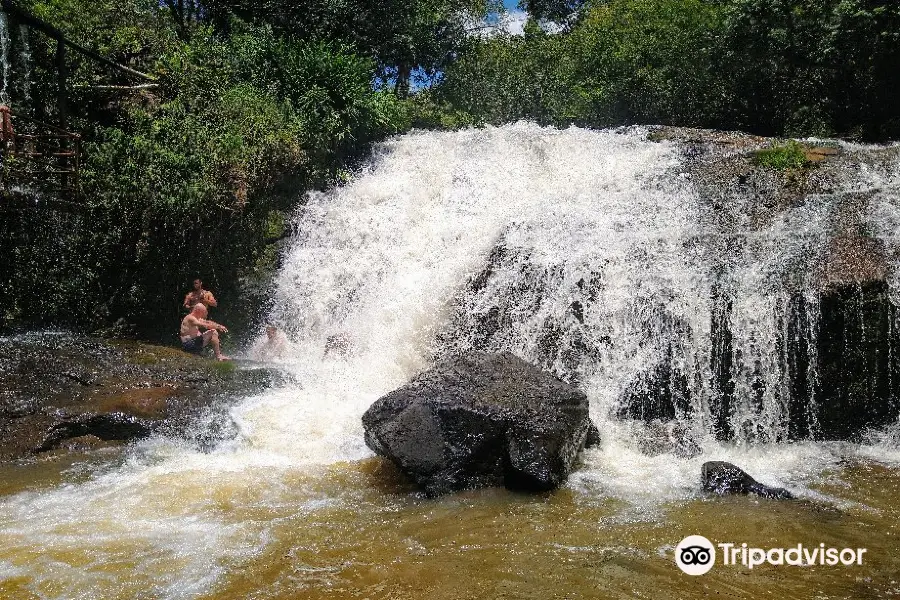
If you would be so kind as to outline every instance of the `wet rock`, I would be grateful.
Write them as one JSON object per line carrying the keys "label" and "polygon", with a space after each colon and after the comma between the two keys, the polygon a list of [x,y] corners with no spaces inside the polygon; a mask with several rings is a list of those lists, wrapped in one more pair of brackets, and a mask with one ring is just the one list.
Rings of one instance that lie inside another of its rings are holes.
{"label": "wet rock", "polygon": [[[841,272],[863,277],[861,281],[830,281],[827,287],[811,293],[794,293],[786,304],[784,326],[777,345],[784,378],[788,410],[784,416],[784,429],[761,430],[753,419],[733,425],[735,399],[734,363],[736,354],[729,325],[731,306],[727,298],[714,298],[711,328],[710,395],[707,401],[710,431],[720,440],[742,439],[751,442],[773,442],[813,439],[859,441],[869,430],[882,428],[896,422],[900,414],[900,312],[891,299],[889,286],[884,279],[866,280],[867,275],[879,275],[880,271],[870,268],[872,261],[858,260],[852,270],[845,259]],[[690,410],[692,387],[670,352],[663,354],[662,361],[641,373],[627,386],[620,405],[619,417],[646,422],[681,420]],[[757,370],[748,394],[739,400],[754,411],[763,412],[765,387]],[[659,438],[652,435],[645,449],[650,454],[657,453]],[[860,244],[856,256],[873,245]],[[838,269],[826,272],[835,275]]]}
{"label": "wet rock", "polygon": [[656,420],[668,421],[685,414],[689,409],[690,390],[687,379],[681,371],[671,363],[670,357],[666,357],[662,362],[639,374],[627,387],[620,403],[619,418],[632,419],[648,422]]}
{"label": "wet rock", "polygon": [[741,494],[754,494],[762,497],[774,499],[793,499],[794,497],[787,489],[770,487],[760,483],[738,467],[730,463],[722,461],[711,461],[703,464],[701,470],[701,478],[702,490],[720,495]]}
{"label": "wet rock", "polygon": [[19,418],[35,414],[40,408],[39,402],[34,398],[20,396],[13,391],[9,390],[0,391],[0,418]]}
{"label": "wet rock", "polygon": [[511,488],[536,491],[553,489],[565,481],[589,435],[595,443],[600,438],[588,417],[588,403],[584,393],[508,353],[498,354],[473,353],[464,357],[446,360],[416,377],[407,384],[376,401],[363,416],[366,444],[378,454],[392,461],[431,496],[474,487],[504,485]]}
{"label": "wet rock", "polygon": [[41,452],[64,447],[66,441],[87,436],[95,437],[101,440],[111,440],[126,441],[147,437],[153,431],[153,424],[134,416],[121,413],[111,413],[107,414],[98,414],[84,415],[76,419],[64,421],[56,424],[49,430],[44,441],[35,451]]}
{"label": "wet rock", "polygon": [[814,163],[824,162],[825,161],[833,158],[839,156],[841,152],[839,147],[813,146],[811,147],[807,146],[802,149],[807,161]]}
{"label": "wet rock", "polygon": [[94,403],[90,407],[102,413],[123,413],[138,417],[153,418],[163,418],[168,415],[169,399],[177,395],[177,390],[173,384],[164,385],[151,383],[149,387],[143,387],[119,391]]}
{"label": "wet rock", "polygon": [[889,287],[883,280],[864,283],[836,286],[824,293],[821,299],[818,344],[818,384],[814,407],[818,431],[812,428],[816,438],[833,440],[856,440],[869,429],[882,427],[897,421],[900,410],[900,336],[897,331],[898,309],[891,301]]}
{"label": "wet rock", "polygon": [[[517,234],[523,225],[513,223],[496,241],[482,269],[469,279],[463,292],[454,298],[451,318],[446,329],[438,333],[440,355],[461,354],[471,350],[490,352],[508,348],[522,322],[529,322],[534,326],[535,343],[529,358],[536,366],[550,372],[564,381],[577,385],[585,362],[601,360],[604,348],[611,343],[607,333],[588,324],[592,309],[599,300],[606,285],[601,267],[584,273],[577,280],[569,276],[560,264],[548,264],[543,260],[536,260],[531,251],[519,248],[517,243],[510,244],[508,238]],[[562,310],[550,312],[546,310],[549,305],[558,305]]]}
{"label": "wet rock", "polygon": [[177,349],[132,342],[99,340],[71,334],[36,333],[0,338],[0,460],[14,460],[39,452],[78,451],[95,438],[106,444],[116,444],[142,438],[157,432],[194,441],[205,435],[203,429],[215,429],[215,440],[232,431],[204,418],[210,408],[217,407],[216,414],[225,414],[228,404],[269,385],[278,375],[267,369],[239,369],[188,355]]}
{"label": "wet rock", "polygon": [[65,450],[71,452],[83,452],[119,446],[120,442],[116,440],[112,441],[108,440],[104,440],[94,435],[85,435],[65,440],[60,444],[58,449]]}
{"label": "wet rock", "polygon": [[[791,439],[860,440],[871,430],[882,428],[896,422],[900,413],[900,335],[897,328],[898,310],[891,300],[888,284],[882,280],[837,283],[833,279],[829,286],[819,294],[816,304],[810,307],[805,299],[794,300],[785,347],[791,388],[789,435]],[[818,335],[811,339],[808,333],[814,325]]]}
{"label": "wet rock", "polygon": [[602,441],[600,433],[598,429],[594,423],[590,422],[585,442],[585,448],[590,448],[599,447]]}

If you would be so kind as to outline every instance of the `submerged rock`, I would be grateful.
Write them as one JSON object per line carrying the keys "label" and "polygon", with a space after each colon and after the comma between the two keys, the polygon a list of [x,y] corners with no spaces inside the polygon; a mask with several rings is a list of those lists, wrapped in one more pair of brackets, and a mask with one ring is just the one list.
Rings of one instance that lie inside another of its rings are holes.
{"label": "submerged rock", "polygon": [[762,497],[776,499],[793,499],[794,497],[787,489],[770,487],[760,483],[738,467],[730,463],[722,461],[711,461],[703,464],[701,471],[701,481],[703,490],[721,495],[738,494],[754,494]]}
{"label": "submerged rock", "polygon": [[73,440],[82,440],[86,438],[93,438],[104,441],[125,441],[147,437],[154,430],[154,422],[124,413],[97,413],[88,414],[72,419],[62,419],[50,428],[42,444],[34,450],[39,452],[63,448],[69,449]]}
{"label": "submerged rock", "polygon": [[432,496],[475,487],[504,485],[510,488],[537,491],[553,489],[565,481],[586,441],[599,442],[599,435],[588,416],[588,402],[584,393],[509,353],[497,354],[474,353],[464,357],[447,360],[420,374],[407,384],[376,401],[363,416],[366,443],[376,453],[389,459]]}

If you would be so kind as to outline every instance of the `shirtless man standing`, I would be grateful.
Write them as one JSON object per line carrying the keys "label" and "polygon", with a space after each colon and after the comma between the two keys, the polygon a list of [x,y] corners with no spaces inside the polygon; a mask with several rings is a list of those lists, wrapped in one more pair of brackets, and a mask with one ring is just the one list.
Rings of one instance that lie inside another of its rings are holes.
{"label": "shirtless man standing", "polygon": [[200,303],[204,304],[208,308],[213,307],[217,307],[217,301],[210,291],[203,289],[203,282],[199,279],[195,279],[193,283],[193,288],[186,296],[183,303],[184,307],[190,310],[197,304]]}
{"label": "shirtless man standing", "polygon": [[[222,325],[206,319],[208,312],[205,304],[199,302],[193,306],[190,313],[181,321],[180,336],[183,350],[190,353],[199,355],[205,346],[211,345],[218,361],[231,360],[222,354],[220,349],[219,332],[225,333],[229,330]],[[201,334],[200,327],[206,329]]]}

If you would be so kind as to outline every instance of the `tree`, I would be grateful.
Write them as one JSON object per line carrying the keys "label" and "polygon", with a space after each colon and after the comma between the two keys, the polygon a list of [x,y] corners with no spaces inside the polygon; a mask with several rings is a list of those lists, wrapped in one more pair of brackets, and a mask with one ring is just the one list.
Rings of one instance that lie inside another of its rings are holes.
{"label": "tree", "polygon": [[725,26],[722,34],[720,71],[732,81],[734,102],[730,118],[737,126],[765,134],[814,135],[848,135],[870,139],[882,139],[900,134],[900,5],[892,0],[730,0],[725,11]]}
{"label": "tree", "polygon": [[521,0],[519,4],[520,8],[526,11],[534,18],[539,21],[550,21],[560,23],[570,20],[572,16],[583,8],[588,0]]}
{"label": "tree", "polygon": [[216,14],[232,14],[249,21],[269,24],[280,34],[303,38],[341,40],[350,44],[360,52],[375,59],[380,78],[393,81],[398,95],[405,96],[408,91],[410,76],[417,69],[431,76],[444,69],[469,42],[469,29],[493,10],[500,10],[500,0],[345,0],[338,2],[309,2],[300,6],[287,0],[208,0],[209,9]]}
{"label": "tree", "polygon": [[168,8],[175,24],[177,33],[182,40],[187,40],[190,35],[191,25],[201,16],[202,8],[199,0],[161,0]]}

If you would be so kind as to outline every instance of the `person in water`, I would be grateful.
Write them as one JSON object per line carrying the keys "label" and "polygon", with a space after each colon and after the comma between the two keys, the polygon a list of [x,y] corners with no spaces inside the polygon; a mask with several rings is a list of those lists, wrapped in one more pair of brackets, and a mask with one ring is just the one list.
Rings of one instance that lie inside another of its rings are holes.
{"label": "person in water", "polygon": [[193,284],[193,288],[186,296],[183,303],[184,307],[190,310],[199,303],[203,304],[208,308],[217,307],[217,301],[210,291],[203,289],[203,283],[199,278],[194,280]]}
{"label": "person in water", "polygon": [[261,360],[284,359],[289,347],[289,342],[285,334],[279,330],[276,326],[270,324],[265,327],[266,338],[263,342],[255,347],[252,352],[255,359]]}
{"label": "person in water", "polygon": [[[227,356],[223,355],[220,348],[219,332],[228,333],[227,327],[207,319],[208,309],[204,303],[198,302],[192,308],[190,313],[182,319],[180,330],[180,338],[183,350],[189,353],[200,355],[204,347],[211,345],[214,351],[216,359],[220,361],[230,360]],[[205,330],[201,333],[201,327]]]}

